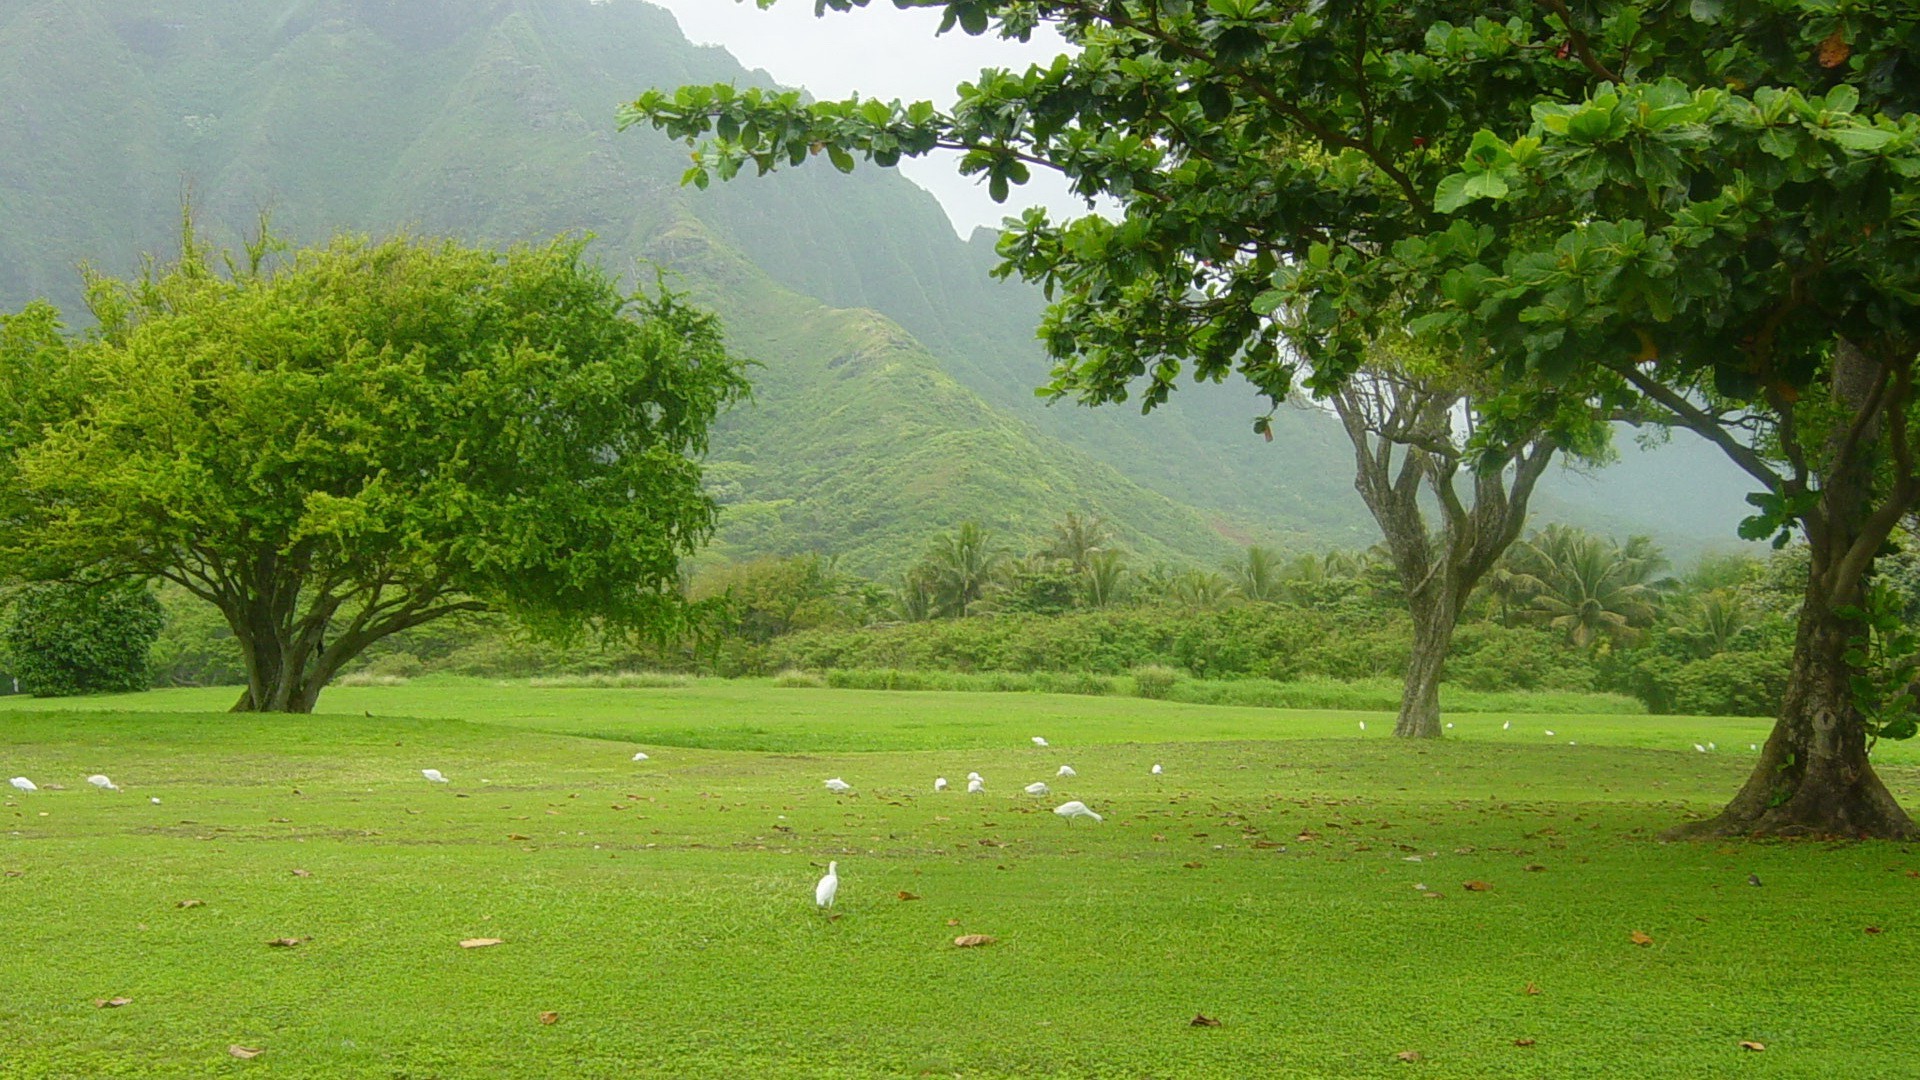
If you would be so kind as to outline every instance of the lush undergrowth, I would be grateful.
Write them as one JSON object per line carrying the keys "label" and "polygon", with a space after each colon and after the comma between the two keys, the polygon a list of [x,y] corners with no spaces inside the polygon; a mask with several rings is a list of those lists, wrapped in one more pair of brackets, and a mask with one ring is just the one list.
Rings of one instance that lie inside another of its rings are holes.
{"label": "lush undergrowth", "polygon": [[[478,683],[332,689],[314,718],[216,714],[231,694],[197,691],[0,708],[0,773],[33,776],[45,790],[6,798],[0,845],[0,1076],[1009,1076],[1886,1077],[1909,1071],[1908,1038],[1885,1008],[1920,991],[1920,855],[1893,844],[1660,844],[1658,830],[1716,806],[1744,776],[1759,721],[1631,716],[1462,715],[1451,740],[1416,746],[1357,729],[1377,714],[1222,708],[1118,698],[848,691],[705,682],[662,689],[564,689]],[[815,912],[810,889],[830,859],[840,863],[839,919]],[[1107,821],[1071,827],[1045,810],[1064,798],[1084,799]],[[985,775],[986,795],[934,794],[932,776]],[[1920,801],[1920,773],[1882,752],[1896,794]],[[993,945],[955,950],[962,933],[991,934]],[[87,787],[91,772],[107,772],[124,791]],[[1019,789],[1044,778],[1055,790],[1042,800]],[[1681,741],[1711,737],[1720,748],[1701,755]],[[844,797],[823,790],[830,775],[854,785]]]}

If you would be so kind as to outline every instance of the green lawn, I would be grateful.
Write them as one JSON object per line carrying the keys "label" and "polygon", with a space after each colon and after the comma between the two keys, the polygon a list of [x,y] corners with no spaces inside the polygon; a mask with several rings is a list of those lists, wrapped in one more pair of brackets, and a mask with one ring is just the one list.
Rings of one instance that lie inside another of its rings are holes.
{"label": "green lawn", "polygon": [[[65,790],[0,791],[0,1076],[1011,1076],[1884,1077],[1914,1074],[1905,1006],[1920,988],[1920,854],[1890,844],[1662,844],[1659,829],[1712,808],[1739,784],[1764,722],[1699,718],[1460,715],[1453,741],[1414,747],[1384,737],[1390,717],[1015,694],[876,693],[704,682],[673,690],[569,690],[454,682],[329,691],[316,718],[222,715],[231,693],[186,691],[74,702],[0,701],[0,771]],[[1880,755],[1897,794],[1920,804],[1920,771],[1905,746]],[[830,859],[841,863],[837,921],[813,910],[811,887]],[[1103,826],[1069,826],[1045,810],[1076,797],[1108,816]],[[933,794],[933,775],[958,780],[981,771],[988,795]],[[995,935],[986,948],[953,949],[960,933]],[[126,790],[102,793],[83,782],[104,771]],[[1056,787],[1044,800],[1018,790],[1037,778]],[[857,793],[828,794],[826,777],[843,776]],[[463,951],[472,936],[505,943]]]}

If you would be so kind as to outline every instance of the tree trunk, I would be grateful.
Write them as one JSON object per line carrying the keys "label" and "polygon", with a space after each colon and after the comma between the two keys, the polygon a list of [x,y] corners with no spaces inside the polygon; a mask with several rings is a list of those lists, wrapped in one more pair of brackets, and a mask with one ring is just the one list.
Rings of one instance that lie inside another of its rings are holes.
{"label": "tree trunk", "polygon": [[1827,567],[1815,563],[1798,630],[1789,681],[1777,722],[1750,777],[1731,803],[1715,818],[1674,828],[1672,836],[1838,836],[1895,839],[1920,839],[1920,831],[1875,774],[1867,755],[1865,724],[1853,698],[1845,655],[1863,628],[1833,611],[1821,585]]}
{"label": "tree trunk", "polygon": [[[1403,697],[1394,732],[1397,737],[1436,738],[1442,735],[1439,700],[1440,683],[1458,616],[1457,605],[1447,602],[1447,597],[1436,603],[1416,605],[1414,610],[1412,647],[1403,685]],[[1446,586],[1436,582],[1434,588],[1438,591]]]}

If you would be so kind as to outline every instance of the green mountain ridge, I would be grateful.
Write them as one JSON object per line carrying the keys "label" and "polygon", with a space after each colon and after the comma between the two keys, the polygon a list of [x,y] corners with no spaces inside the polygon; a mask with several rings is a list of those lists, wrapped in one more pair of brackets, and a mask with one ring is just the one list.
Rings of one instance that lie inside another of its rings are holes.
{"label": "green mountain ridge", "polygon": [[[1325,416],[1307,410],[1284,413],[1271,446],[1251,436],[1252,393],[1232,386],[1184,388],[1172,406],[1144,419],[1128,408],[1047,407],[1032,396],[1047,367],[1033,334],[1041,304],[1035,289],[990,279],[991,240],[959,240],[933,197],[887,171],[808,169],[696,191],[679,187],[685,149],[649,132],[614,133],[613,108],[646,87],[710,81],[765,82],[719,49],[689,45],[668,13],[634,0],[277,0],[18,0],[0,12],[0,307],[46,294],[78,314],[80,262],[131,272],[138,252],[173,249],[183,190],[225,237],[269,208],[281,233],[306,242],[343,228],[384,234],[398,227],[494,242],[590,231],[598,258],[643,281],[658,267],[724,315],[739,351],[762,361],[755,404],[730,416],[714,441],[713,486],[727,506],[718,552],[735,555],[820,549],[870,573],[896,568],[935,531],[974,517],[1015,538],[1033,537],[1069,509],[1103,513],[1145,557],[1218,561],[1247,541],[1301,548],[1372,543],[1375,533],[1353,492],[1345,442]],[[1698,545],[1731,526],[1658,528],[1616,491],[1587,499],[1547,499],[1549,516],[1592,522],[1615,516],[1628,528]],[[1655,471],[1703,477],[1695,467]]]}

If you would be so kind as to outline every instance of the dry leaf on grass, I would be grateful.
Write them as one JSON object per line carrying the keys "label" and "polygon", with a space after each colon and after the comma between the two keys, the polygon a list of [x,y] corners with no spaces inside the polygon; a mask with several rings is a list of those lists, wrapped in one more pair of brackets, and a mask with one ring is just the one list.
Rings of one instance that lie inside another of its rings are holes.
{"label": "dry leaf on grass", "polygon": [[1766,1049],[1764,1044],[1756,1041],[1744,1040],[1737,1043],[1740,1048],[1753,1052],[1760,1052]]}
{"label": "dry leaf on grass", "polygon": [[266,943],[269,947],[290,948],[300,945],[304,939],[289,937],[283,937],[270,940]]}
{"label": "dry leaf on grass", "polygon": [[294,876],[302,878],[308,878],[312,876],[311,872],[305,869],[293,869],[290,873]]}
{"label": "dry leaf on grass", "polygon": [[1629,939],[1633,944],[1640,946],[1647,946],[1653,944],[1653,938],[1642,931],[1636,930],[1630,934]]}
{"label": "dry leaf on grass", "polygon": [[132,1003],[132,999],[125,997],[116,997],[109,999],[95,999],[93,1003],[96,1008],[119,1008]]}
{"label": "dry leaf on grass", "polygon": [[204,906],[204,901],[197,899],[185,899],[177,902],[176,907],[182,909],[189,909]]}
{"label": "dry leaf on grass", "polygon": [[530,836],[514,833],[507,836],[510,841],[525,841],[530,839]]}
{"label": "dry leaf on grass", "polygon": [[259,1048],[251,1048],[235,1044],[229,1046],[228,1053],[233,1057],[241,1059],[251,1059],[264,1052]]}
{"label": "dry leaf on grass", "polygon": [[1528,872],[1542,872],[1546,870],[1546,866],[1535,863],[1531,863],[1526,865],[1523,869]]}
{"label": "dry leaf on grass", "polygon": [[1877,935],[1883,933],[1883,929],[1876,925],[1871,925],[1864,928],[1864,933],[1871,935]]}
{"label": "dry leaf on grass", "polygon": [[961,920],[957,918],[951,918],[947,920],[947,926],[954,927],[961,925]]}
{"label": "dry leaf on grass", "polygon": [[902,890],[897,893],[899,901],[911,901],[921,899],[921,896],[908,891]]}
{"label": "dry leaf on grass", "polygon": [[1523,990],[1524,995],[1533,996],[1539,995],[1542,992],[1536,983],[1529,981],[1525,986]]}
{"label": "dry leaf on grass", "polygon": [[493,938],[470,938],[459,941],[460,948],[469,949],[493,946],[503,943],[503,939]]}
{"label": "dry leaf on grass", "polygon": [[1197,861],[1183,863],[1183,868],[1190,869],[1198,869],[1202,868],[1204,864]]}
{"label": "dry leaf on grass", "polygon": [[558,1022],[559,1016],[558,1011],[546,1011],[539,1014],[539,1022],[544,1025],[552,1025]]}
{"label": "dry leaf on grass", "polygon": [[995,943],[998,938],[983,934],[969,934],[956,937],[953,941],[954,947],[965,948],[977,947]]}
{"label": "dry leaf on grass", "polygon": [[1222,1022],[1216,1018],[1210,1018],[1201,1013],[1197,1013],[1190,1022],[1190,1026],[1195,1027],[1217,1027],[1222,1026]]}
{"label": "dry leaf on grass", "polygon": [[1424,1058],[1419,1052],[1411,1050],[1403,1050],[1394,1055],[1399,1061],[1412,1063],[1420,1061]]}
{"label": "dry leaf on grass", "polygon": [[1463,883],[1463,888],[1468,891],[1477,892],[1483,892],[1488,891],[1491,887],[1488,883],[1478,880],[1471,880]]}
{"label": "dry leaf on grass", "polygon": [[1513,1041],[1513,1045],[1517,1047],[1531,1047],[1535,1045],[1535,1040],[1531,1038],[1518,1038]]}

